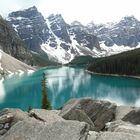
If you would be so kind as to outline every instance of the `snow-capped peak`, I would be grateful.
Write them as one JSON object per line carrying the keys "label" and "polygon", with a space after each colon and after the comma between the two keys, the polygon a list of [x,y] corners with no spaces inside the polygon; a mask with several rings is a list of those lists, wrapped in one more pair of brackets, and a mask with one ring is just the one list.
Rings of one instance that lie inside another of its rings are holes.
{"label": "snow-capped peak", "polygon": [[116,23],[112,23],[102,24],[97,25],[93,23],[91,23],[86,26],[82,25],[80,22],[76,21],[68,25],[60,14],[55,15],[53,14],[46,19],[45,20],[41,13],[39,13],[36,7],[31,7],[31,8],[9,14],[10,21],[15,29],[26,44],[31,50],[38,53],[42,56],[40,49],[47,53],[47,54],[51,60],[57,61],[64,64],[71,61],[75,56],[86,55],[90,55],[94,57],[105,56],[123,51],[128,50],[127,48],[136,48],[140,41],[140,22],[133,17],[127,17]]}

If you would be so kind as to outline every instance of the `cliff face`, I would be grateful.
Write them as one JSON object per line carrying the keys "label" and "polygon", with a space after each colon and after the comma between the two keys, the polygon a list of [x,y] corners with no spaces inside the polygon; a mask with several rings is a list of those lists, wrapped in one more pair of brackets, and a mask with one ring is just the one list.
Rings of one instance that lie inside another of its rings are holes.
{"label": "cliff face", "polygon": [[27,50],[23,42],[15,31],[8,22],[1,17],[0,20],[0,49],[12,56],[23,62],[28,63],[26,64],[31,64],[32,60],[32,56],[30,52],[30,51]]}
{"label": "cliff face", "polygon": [[45,22],[45,20],[43,16],[38,12],[36,7],[32,7],[26,10],[21,11],[13,12],[9,14],[9,19],[8,19],[12,24],[15,29],[21,38],[23,40],[30,50],[34,51],[39,52],[41,44],[46,42],[49,37],[49,30]]}

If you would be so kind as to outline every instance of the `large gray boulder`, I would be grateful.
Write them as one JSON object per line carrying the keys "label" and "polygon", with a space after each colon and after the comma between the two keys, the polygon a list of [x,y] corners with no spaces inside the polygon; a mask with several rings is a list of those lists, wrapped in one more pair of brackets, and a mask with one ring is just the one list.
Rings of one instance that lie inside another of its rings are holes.
{"label": "large gray boulder", "polygon": [[116,110],[115,119],[116,120],[122,120],[120,119],[124,118],[124,116],[128,114],[130,112],[136,108],[129,106],[117,106]]}
{"label": "large gray boulder", "polygon": [[106,124],[107,131],[114,132],[122,132],[131,134],[136,135],[140,135],[140,126],[134,125],[128,122],[123,122],[125,121],[117,120],[119,121],[110,122]]}
{"label": "large gray boulder", "polygon": [[64,120],[61,116],[58,115],[58,111],[53,110],[35,109],[31,110],[29,113],[21,111],[22,110],[16,109],[6,109],[0,112],[0,140],[45,140],[43,139],[50,140],[76,140],[85,140],[88,134],[89,129],[89,125],[85,122],[71,121]]}
{"label": "large gray boulder", "polygon": [[137,109],[134,109],[124,116],[122,119],[124,121],[130,122],[134,124],[140,124],[140,109],[139,108],[135,108]]}
{"label": "large gray boulder", "polygon": [[[82,99],[75,99],[71,100],[65,104],[61,111],[54,110],[34,109],[29,112],[24,112],[18,109],[5,109],[0,112],[0,140],[58,140],[114,140],[139,140],[140,136],[140,126],[134,124],[139,124],[139,112],[140,112],[139,108],[127,107],[123,107],[121,106],[116,109],[116,105],[106,101],[101,101],[95,100],[88,98]],[[123,119],[127,119],[124,122]],[[94,132],[99,131],[101,132]]]}
{"label": "large gray boulder", "polygon": [[137,126],[132,124],[128,122],[124,122],[120,120],[112,122],[108,122],[106,125],[106,131],[97,133],[98,132],[90,131],[87,139],[88,140],[139,140],[140,136],[140,126]]}
{"label": "large gray boulder", "polygon": [[[86,99],[81,98],[83,99],[73,99],[67,102],[62,109],[59,115],[63,117],[64,119],[73,120],[77,120],[86,122],[90,124],[91,125],[87,120],[90,120],[94,123],[95,127],[94,128],[95,131],[99,131],[103,129],[104,129],[106,123],[115,119],[116,105],[116,104],[111,103],[107,101],[104,101],[94,100],[90,98],[84,98]],[[82,114],[83,111],[86,114],[84,118],[83,117],[81,114]],[[80,110],[79,113],[74,113],[78,110]],[[87,115],[89,119],[86,118]],[[79,114],[80,112],[80,116]]]}
{"label": "large gray boulder", "polygon": [[95,130],[95,127],[93,122],[92,121],[84,111],[79,109],[72,109],[74,110],[70,110],[65,116],[62,117],[65,118],[67,120],[76,120],[81,122],[85,122],[89,124],[90,126],[90,130]]}
{"label": "large gray boulder", "polygon": [[[11,123],[13,124],[18,123],[16,122],[21,121],[29,117],[28,113],[23,111],[19,109],[9,109],[7,108],[3,110],[0,112],[0,117],[1,118],[6,117],[4,118],[9,118],[9,121],[13,122]],[[0,119],[0,123],[2,123],[1,120],[2,119]]]}
{"label": "large gray boulder", "polygon": [[48,124],[34,119],[29,118],[31,119],[26,119],[15,124],[6,134],[1,137],[0,136],[0,140],[46,140],[44,139],[49,140],[86,140],[86,139],[88,132],[88,125],[85,123],[84,122],[72,121],[57,122]]}
{"label": "large gray boulder", "polygon": [[48,123],[48,124],[57,122],[60,121],[58,122],[62,121],[66,121],[56,113],[58,112],[53,110],[38,109],[34,109],[30,111],[29,114],[30,117],[33,117],[38,120]]}
{"label": "large gray boulder", "polygon": [[135,135],[127,133],[121,132],[106,132],[96,133],[95,132],[91,133],[88,137],[87,140],[139,140],[140,139],[140,135]]}
{"label": "large gray boulder", "polygon": [[11,127],[19,121],[21,121],[29,117],[27,112],[24,112],[19,109],[5,109],[1,111],[0,114],[0,135],[4,135]]}

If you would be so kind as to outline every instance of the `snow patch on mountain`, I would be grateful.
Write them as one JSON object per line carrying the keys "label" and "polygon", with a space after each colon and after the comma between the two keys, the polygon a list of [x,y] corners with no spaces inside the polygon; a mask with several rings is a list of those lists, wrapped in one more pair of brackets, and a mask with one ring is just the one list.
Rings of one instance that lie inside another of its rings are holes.
{"label": "snow patch on mountain", "polygon": [[53,48],[46,44],[42,44],[41,47],[42,50],[48,54],[49,58],[49,59],[56,58],[58,61],[59,62],[63,64],[67,63],[68,62],[70,61],[66,60],[66,57],[71,57],[69,55],[71,54],[68,53],[62,48],[61,47]]}
{"label": "snow patch on mountain", "polygon": [[[47,18],[46,21],[46,23],[48,27],[50,36],[48,40],[46,42],[41,44],[41,49],[48,54],[49,59],[51,60],[55,59],[60,63],[65,64],[69,62],[75,58],[75,56],[89,55],[98,57],[98,51],[95,46],[94,48],[93,46],[93,50],[84,45],[86,44],[90,43],[89,42],[83,39],[82,42],[84,41],[84,43],[78,43],[78,41],[76,39],[76,35],[72,30],[68,30],[66,27],[66,31],[68,34],[69,38],[69,42],[67,42],[63,39],[62,38],[57,36],[55,32],[56,30],[60,30],[62,28],[61,25],[57,25],[60,24],[63,24],[59,22],[63,19],[60,19],[60,16],[55,19],[53,14],[53,19],[51,18],[52,19]],[[57,26],[57,29],[53,30],[55,29],[52,30],[52,26],[54,26],[54,23],[56,27]],[[52,47],[51,43],[55,45]]]}
{"label": "snow patch on mountain", "polygon": [[138,48],[140,48],[140,42],[139,45],[135,47],[123,46],[124,45],[118,46],[115,44],[111,47],[106,46],[104,43],[105,42],[101,42],[100,46],[101,48],[101,52],[99,54],[100,58],[102,56],[108,56],[116,54],[123,52],[132,50]]}
{"label": "snow patch on mountain", "polygon": [[[62,39],[55,35],[51,28],[51,22],[47,19],[46,18],[46,22],[48,26],[49,30],[49,32],[51,35],[49,39],[45,44],[44,42],[41,46],[41,49],[48,54],[49,58],[52,59],[53,57],[57,59],[58,61],[59,62],[63,64],[70,62],[76,55],[84,55],[84,54],[80,48],[78,48],[79,44],[78,43],[75,39],[75,35],[70,35],[69,31],[67,31],[69,34],[71,43],[67,43],[62,40]],[[48,44],[52,43],[51,41],[51,37],[52,37],[54,42],[56,42],[56,47],[53,47]],[[68,46],[67,50],[65,49],[61,46],[63,44],[67,46]]]}
{"label": "snow patch on mountain", "polygon": [[[71,53],[70,49],[68,50],[63,49],[61,46],[62,43],[66,44],[64,41],[57,37],[51,29],[51,21],[50,23],[48,19],[46,19],[46,22],[48,26],[49,30],[49,32],[51,35],[47,42],[42,44],[41,47],[42,50],[48,54],[49,58],[50,59],[54,58],[58,60],[58,62],[63,64],[67,63],[73,59],[73,55]],[[56,44],[56,47],[54,47],[50,46],[50,42],[51,44],[52,42],[51,38],[53,38],[53,42],[57,43]]]}
{"label": "snow patch on mountain", "polygon": [[[84,55],[78,47],[79,45],[77,41],[75,39],[75,35],[71,35],[70,37],[71,41],[71,51],[73,49],[80,55]],[[73,56],[73,58],[74,58],[74,57]]]}

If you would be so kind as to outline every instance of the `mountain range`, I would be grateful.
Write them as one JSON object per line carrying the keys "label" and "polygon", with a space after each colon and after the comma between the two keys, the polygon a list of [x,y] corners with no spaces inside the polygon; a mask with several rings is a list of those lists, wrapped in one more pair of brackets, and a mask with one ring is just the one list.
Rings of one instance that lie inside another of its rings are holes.
{"label": "mountain range", "polygon": [[[1,68],[1,73],[3,73],[3,69],[5,69],[5,73],[10,73],[16,71],[20,72],[21,70],[26,71],[33,68],[23,65],[22,63],[33,66],[43,66],[50,65],[65,64],[70,62],[77,63],[81,64],[87,62],[92,63],[93,60],[92,57],[95,58],[108,56],[126,51],[135,49],[140,47],[139,43],[140,41],[140,22],[133,16],[129,16],[122,18],[119,22],[103,24],[95,24],[92,22],[86,25],[82,25],[79,21],[75,21],[70,24],[66,23],[62,15],[58,14],[56,15],[52,14],[46,18],[41,14],[35,6],[33,7],[23,10],[10,13],[6,19],[6,20],[0,17],[0,54],[1,58],[0,62]],[[17,58],[19,65],[23,67],[18,67],[15,71],[15,65],[12,70],[9,66],[18,62],[15,60]],[[2,60],[7,58],[3,56],[7,56],[8,61]],[[8,60],[13,60],[13,63],[10,61]]]}
{"label": "mountain range", "polygon": [[69,62],[78,56],[87,56],[98,57],[107,56],[125,51],[137,48],[139,47],[140,37],[140,22],[133,16],[126,17],[122,18],[119,22],[113,23],[101,24],[97,25],[92,22],[85,26],[80,23],[81,22],[75,21],[70,24],[66,23],[63,17],[59,14],[55,15],[53,14],[46,18],[39,12],[35,6],[30,8],[20,11],[10,13],[7,19],[14,28],[17,33],[24,42],[26,46],[32,53],[37,54],[41,57],[45,54],[47,59],[60,63],[64,64]]}

